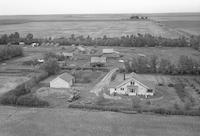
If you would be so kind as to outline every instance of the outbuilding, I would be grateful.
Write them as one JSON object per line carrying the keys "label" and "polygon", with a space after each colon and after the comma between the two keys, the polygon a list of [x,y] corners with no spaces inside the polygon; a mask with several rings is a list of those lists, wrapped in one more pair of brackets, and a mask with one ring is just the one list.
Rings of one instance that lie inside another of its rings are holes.
{"label": "outbuilding", "polygon": [[50,82],[50,87],[53,88],[71,88],[71,85],[72,87],[75,81],[75,76],[74,78],[71,74],[67,73],[64,73],[62,74],[51,81]]}

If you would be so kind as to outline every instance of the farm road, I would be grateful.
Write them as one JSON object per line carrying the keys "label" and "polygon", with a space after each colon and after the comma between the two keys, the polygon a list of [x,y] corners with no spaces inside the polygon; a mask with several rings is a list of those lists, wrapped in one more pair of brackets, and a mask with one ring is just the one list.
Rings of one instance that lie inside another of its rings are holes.
{"label": "farm road", "polygon": [[103,88],[104,87],[108,85],[109,85],[112,75],[118,70],[118,68],[114,68],[109,72],[108,72],[106,76],[98,83],[97,83],[93,89],[92,88],[91,92],[96,94],[98,97],[99,93],[100,92],[101,92]]}

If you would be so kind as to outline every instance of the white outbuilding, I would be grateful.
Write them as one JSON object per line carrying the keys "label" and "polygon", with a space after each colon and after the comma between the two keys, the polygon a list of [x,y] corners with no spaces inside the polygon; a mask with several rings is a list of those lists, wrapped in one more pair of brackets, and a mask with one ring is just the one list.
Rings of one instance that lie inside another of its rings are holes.
{"label": "white outbuilding", "polygon": [[71,88],[72,84],[73,85],[75,81],[75,79],[71,74],[67,73],[64,73],[62,74],[51,81],[50,82],[50,87],[53,88]]}

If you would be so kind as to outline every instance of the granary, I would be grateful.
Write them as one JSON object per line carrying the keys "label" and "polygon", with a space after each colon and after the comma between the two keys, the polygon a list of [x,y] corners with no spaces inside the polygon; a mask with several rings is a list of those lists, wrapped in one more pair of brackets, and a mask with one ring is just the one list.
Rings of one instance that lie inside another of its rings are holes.
{"label": "granary", "polygon": [[91,63],[106,63],[106,57],[100,57],[94,56],[96,57],[91,57]]}
{"label": "granary", "polygon": [[138,95],[142,95],[146,97],[148,96],[152,96],[154,95],[155,87],[154,83],[141,78],[140,76],[135,73],[131,73],[130,77],[126,79],[125,80],[125,76],[124,75],[124,80],[120,82],[115,82],[109,86],[110,94],[117,94],[133,96]]}
{"label": "granary", "polygon": [[110,54],[115,52],[114,49],[110,48],[111,49],[103,49],[102,52],[104,54]]}
{"label": "granary", "polygon": [[51,81],[50,82],[50,87],[53,88],[72,88],[70,87],[74,84],[75,80],[75,76],[74,78],[71,74],[67,73],[64,73],[62,74]]}

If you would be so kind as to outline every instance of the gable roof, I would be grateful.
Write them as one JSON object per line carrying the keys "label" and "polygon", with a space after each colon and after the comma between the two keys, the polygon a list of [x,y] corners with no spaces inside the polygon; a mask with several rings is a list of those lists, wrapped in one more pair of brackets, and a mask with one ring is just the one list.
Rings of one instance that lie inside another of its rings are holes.
{"label": "gable roof", "polygon": [[153,82],[149,81],[146,80],[142,78],[138,75],[135,73],[131,73],[131,77],[119,83],[120,82],[117,82],[111,85],[110,87],[117,88],[118,88],[127,83],[133,80],[134,80],[144,87],[148,89],[153,89],[154,91],[155,87],[155,86]]}
{"label": "gable roof", "polygon": [[73,79],[75,78],[70,74],[68,73],[64,73],[62,74],[56,78],[60,78],[65,81],[69,82]]}

